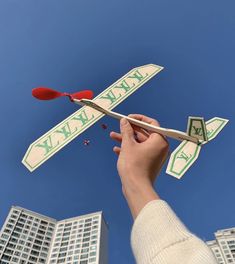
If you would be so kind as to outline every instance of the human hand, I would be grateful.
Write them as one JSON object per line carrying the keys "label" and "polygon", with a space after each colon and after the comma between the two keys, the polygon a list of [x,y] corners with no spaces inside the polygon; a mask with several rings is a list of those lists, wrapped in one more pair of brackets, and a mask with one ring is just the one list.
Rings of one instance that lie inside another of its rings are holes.
{"label": "human hand", "polygon": [[[113,150],[118,156],[117,168],[122,182],[124,196],[126,191],[130,188],[143,186],[150,185],[152,186],[160,170],[166,159],[168,152],[168,144],[166,140],[162,135],[155,133],[151,132],[147,132],[141,128],[131,125],[126,119],[122,119],[120,123],[120,127],[121,133],[113,132],[110,133],[110,137],[115,140],[121,143],[121,147],[114,146]],[[155,120],[150,118],[143,115],[133,114],[128,116],[130,117],[159,127],[159,123]]]}

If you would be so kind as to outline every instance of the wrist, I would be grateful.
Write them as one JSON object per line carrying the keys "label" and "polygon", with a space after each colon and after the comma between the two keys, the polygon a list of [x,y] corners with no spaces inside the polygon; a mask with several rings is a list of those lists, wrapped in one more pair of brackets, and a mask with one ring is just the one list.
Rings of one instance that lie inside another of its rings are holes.
{"label": "wrist", "polygon": [[131,171],[133,172],[122,174],[120,174],[120,176],[123,188],[127,191],[132,192],[140,192],[143,187],[148,188],[153,188],[153,179],[152,175],[148,172],[135,172]]}
{"label": "wrist", "polygon": [[151,201],[154,200],[161,199],[155,191],[150,180],[146,180],[136,181],[136,180],[126,183],[122,185],[123,194],[128,204],[132,214],[133,218],[135,219],[145,205]]}

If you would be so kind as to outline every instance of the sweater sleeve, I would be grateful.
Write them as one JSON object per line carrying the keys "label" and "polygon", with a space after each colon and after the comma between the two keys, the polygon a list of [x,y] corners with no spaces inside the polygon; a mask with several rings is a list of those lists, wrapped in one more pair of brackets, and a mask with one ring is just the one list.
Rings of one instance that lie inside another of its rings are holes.
{"label": "sweater sleeve", "polygon": [[187,230],[187,229],[175,214],[166,202],[162,200],[155,200],[148,203],[141,211],[137,217],[133,225],[131,235],[131,244],[134,256],[137,264],[200,264],[215,264],[217,263],[212,252],[204,242]]}

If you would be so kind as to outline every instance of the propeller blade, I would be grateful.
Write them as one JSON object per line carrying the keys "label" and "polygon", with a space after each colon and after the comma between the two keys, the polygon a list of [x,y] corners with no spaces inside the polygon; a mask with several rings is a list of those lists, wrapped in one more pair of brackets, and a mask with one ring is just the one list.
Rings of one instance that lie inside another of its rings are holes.
{"label": "propeller blade", "polygon": [[71,94],[71,98],[74,99],[79,99],[77,100],[86,99],[92,99],[93,97],[93,91],[89,90],[85,90]]}
{"label": "propeller blade", "polygon": [[55,99],[62,96],[66,96],[70,98],[71,101],[73,101],[73,99],[79,99],[77,100],[84,99],[92,99],[93,97],[93,92],[90,90],[85,90],[77,92],[72,94],[66,93],[62,93],[57,91],[50,88],[42,87],[37,87],[32,90],[32,95],[36,98],[40,100],[50,100]]}
{"label": "propeller blade", "polygon": [[40,100],[51,100],[59,97],[64,95],[64,94],[52,89],[44,87],[37,87],[32,90],[32,95],[36,98]]}

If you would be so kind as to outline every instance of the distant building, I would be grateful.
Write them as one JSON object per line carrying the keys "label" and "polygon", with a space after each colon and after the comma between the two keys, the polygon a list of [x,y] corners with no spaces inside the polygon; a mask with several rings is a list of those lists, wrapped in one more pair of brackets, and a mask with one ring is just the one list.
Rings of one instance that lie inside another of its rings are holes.
{"label": "distant building", "polygon": [[107,226],[103,217],[102,212],[98,212],[58,221],[54,219],[17,206],[13,206],[10,211],[0,232],[0,264],[50,264],[60,263],[73,264],[108,264],[108,259],[107,255],[108,239]]}
{"label": "distant building", "polygon": [[219,264],[227,264],[227,263],[231,264],[231,263],[235,264],[235,228],[232,228],[228,229],[219,230],[215,233],[215,237],[216,239],[211,241],[207,241],[207,245],[210,247],[214,254]]}

